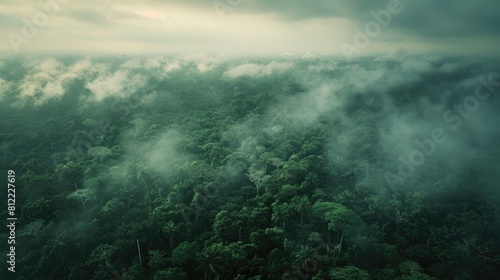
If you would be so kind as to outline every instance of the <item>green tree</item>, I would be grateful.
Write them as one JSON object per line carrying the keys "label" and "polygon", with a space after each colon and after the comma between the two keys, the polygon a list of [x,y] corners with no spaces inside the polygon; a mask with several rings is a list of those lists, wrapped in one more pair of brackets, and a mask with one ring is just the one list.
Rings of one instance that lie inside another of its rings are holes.
{"label": "green tree", "polygon": [[39,236],[43,233],[44,221],[39,219],[40,220],[36,220],[28,224],[21,229],[19,233],[19,236],[27,235],[30,236],[34,236],[38,242],[39,240]]}
{"label": "green tree", "polygon": [[182,242],[173,250],[171,255],[172,261],[175,265],[180,266],[189,266],[189,263],[193,262],[197,257],[197,254],[202,250],[201,245],[196,242],[193,242],[186,241]]}
{"label": "green tree", "polygon": [[303,223],[304,213],[310,209],[311,207],[311,205],[307,196],[302,196],[304,197],[296,197],[292,200],[292,204],[295,210],[299,212],[301,216],[300,223],[301,224]]}
{"label": "green tree", "polygon": [[279,224],[280,222],[282,225],[283,230],[285,228],[285,224],[290,215],[291,210],[289,204],[285,202],[286,203],[280,204],[274,204],[272,208],[273,210],[271,218],[272,221]]}
{"label": "green tree", "polygon": [[437,279],[428,275],[424,273],[423,274],[423,269],[414,261],[404,261],[399,265],[399,269],[402,275],[400,280],[437,280]]}
{"label": "green tree", "polygon": [[221,275],[219,263],[220,263],[220,252],[222,249],[222,244],[212,244],[211,246],[203,248],[201,252],[197,254],[197,258],[196,261],[200,264],[196,267],[196,271],[198,274],[198,276],[205,280],[210,280],[214,279],[217,280],[221,279]]}
{"label": "green tree", "polygon": [[156,272],[153,279],[156,280],[170,280],[172,279],[185,280],[189,279],[187,273],[183,271],[179,268],[168,268],[168,269]]}
{"label": "green tree", "polygon": [[95,199],[96,192],[95,189],[88,188],[84,188],[82,189],[78,189],[68,195],[68,198],[72,198],[75,199],[81,203],[83,207],[84,213],[86,213],[87,212],[86,205],[87,202]]}
{"label": "green tree", "polygon": [[332,231],[338,232],[342,235],[341,239],[343,239],[344,234],[349,234],[347,235],[354,236],[360,234],[365,227],[363,221],[354,212],[339,204],[332,203],[333,209],[327,212],[325,216],[328,222],[328,229]]}
{"label": "green tree", "polygon": [[354,266],[347,266],[343,267],[340,267],[332,269],[329,272],[329,279],[336,280],[369,280],[370,278],[370,274],[366,271],[358,268]]}
{"label": "green tree", "polygon": [[43,246],[42,253],[46,255],[50,256],[54,258],[58,258],[62,263],[64,259],[64,258],[68,252],[71,247],[72,244],[74,244],[73,239],[67,236],[67,233],[68,232],[64,231],[60,233],[55,235],[55,238],[48,240],[47,245]]}
{"label": "green tree", "polygon": [[163,232],[168,236],[169,236],[169,242],[171,251],[173,251],[174,237],[174,236],[179,230],[178,226],[171,220],[169,220],[165,225],[163,228]]}
{"label": "green tree", "polygon": [[256,189],[256,196],[260,195],[259,194],[259,191],[265,182],[268,177],[265,173],[265,170],[256,170],[252,169],[248,171],[247,176],[255,185]]}
{"label": "green tree", "polygon": [[153,273],[154,273],[161,270],[161,269],[167,265],[167,260],[164,253],[159,250],[153,250],[149,251],[149,260],[148,265]]}

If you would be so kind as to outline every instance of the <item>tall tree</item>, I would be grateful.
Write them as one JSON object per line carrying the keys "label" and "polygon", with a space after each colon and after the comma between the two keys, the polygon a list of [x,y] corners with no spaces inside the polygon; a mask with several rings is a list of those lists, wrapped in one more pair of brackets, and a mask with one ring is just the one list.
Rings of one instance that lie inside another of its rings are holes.
{"label": "tall tree", "polygon": [[169,220],[165,225],[163,228],[164,233],[169,236],[169,242],[171,251],[173,251],[174,236],[179,230],[178,226],[171,220]]}
{"label": "tall tree", "polygon": [[310,209],[311,207],[311,205],[307,196],[303,196],[301,197],[296,197],[292,200],[292,204],[295,210],[299,212],[301,215],[300,224],[302,224],[303,223],[304,213]]}

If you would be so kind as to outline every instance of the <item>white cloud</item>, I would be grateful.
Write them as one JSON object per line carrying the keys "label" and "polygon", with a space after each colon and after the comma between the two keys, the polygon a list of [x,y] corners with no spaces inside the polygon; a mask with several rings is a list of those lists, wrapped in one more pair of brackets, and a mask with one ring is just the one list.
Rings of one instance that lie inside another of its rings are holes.
{"label": "white cloud", "polygon": [[389,89],[414,83],[421,81],[424,75],[431,73],[435,71],[434,64],[419,56],[411,56],[400,50],[399,55],[385,56],[381,56],[374,59],[373,63],[377,67],[368,67],[355,63],[344,68],[338,69],[342,71],[343,78],[343,82],[352,85],[354,89],[362,91],[375,91],[384,92]]}
{"label": "white cloud", "polygon": [[140,58],[133,58],[128,60],[122,64],[121,64],[120,68],[125,69],[137,69],[142,67],[142,62]]}
{"label": "white cloud", "polygon": [[49,98],[61,96],[65,93],[61,80],[58,80],[54,82],[49,82],[44,86],[42,91],[45,97],[45,98]]}
{"label": "white cloud", "polygon": [[214,64],[200,63],[198,64],[197,65],[197,69],[202,73],[204,73],[213,69],[215,66]]}
{"label": "white cloud", "polygon": [[207,54],[203,53],[195,53],[186,55],[180,57],[181,60],[187,62],[191,62],[195,64],[198,71],[202,73],[213,70],[216,66],[220,64],[223,60],[222,56],[211,56]]}
{"label": "white cloud", "polygon": [[153,137],[151,141],[135,141],[131,140],[145,132],[151,124],[141,119],[137,119],[131,122],[135,126],[128,133],[124,139],[127,152],[128,155],[136,160],[141,167],[165,177],[169,177],[174,171],[175,166],[183,161],[184,155],[180,152],[178,146],[182,139],[182,135],[173,130],[165,131]]}
{"label": "white cloud", "polygon": [[[373,3],[360,5],[341,4],[337,1],[295,1],[297,5],[286,5],[264,1],[247,1],[247,5],[224,11],[225,21],[221,20],[209,1],[139,1],[126,0],[120,1],[72,0],[71,3],[58,5],[60,9],[51,16],[48,23],[37,30],[36,37],[18,46],[20,53],[115,54],[177,53],[203,51],[213,53],[273,54],[278,55],[287,52],[296,54],[308,52],[343,54],[337,46],[343,42],[352,44],[356,33],[352,29],[358,25],[361,29],[373,18],[368,11],[377,5]],[[398,16],[398,23],[393,22],[390,29],[384,29],[382,35],[371,38],[372,44],[362,52],[370,54],[388,51],[403,44],[410,49],[417,49],[423,53],[435,52],[461,54],[487,54],[497,56],[498,32],[494,29],[492,9],[484,8],[492,5],[478,4],[456,5],[459,9],[451,9],[430,15],[424,26],[434,28],[417,28],[413,22],[422,11],[438,8],[428,4],[418,4]],[[0,16],[4,19],[0,28],[0,34],[15,34],[22,36],[23,23],[21,19],[25,17],[32,22],[33,15],[44,11],[37,1],[4,1],[0,5]],[[0,45],[0,52],[13,54],[12,44],[7,43]],[[462,10],[475,10],[471,17],[461,17]],[[476,18],[482,11],[490,14]]]}
{"label": "white cloud", "polygon": [[68,80],[78,76],[73,72],[68,70],[61,62],[54,58],[50,57],[39,60],[27,60],[23,65],[28,69],[32,69],[23,77],[22,81],[17,85],[20,91],[20,97],[23,98],[30,97],[35,99],[35,104],[38,105],[43,103],[49,99],[62,96],[65,92],[64,83]]}
{"label": "white cloud", "polygon": [[291,98],[286,104],[285,111],[289,112],[287,118],[292,121],[292,123],[300,125],[309,125],[317,121],[317,118],[326,113],[333,111],[344,103],[338,93],[342,91],[342,86],[338,84],[327,83],[323,83],[319,85],[311,90],[296,97]]}
{"label": "white cloud", "polygon": [[306,53],[300,58],[305,59],[309,59],[317,57],[313,54],[309,52]]}
{"label": "white cloud", "polygon": [[179,61],[174,61],[170,63],[169,63],[163,67],[163,71],[166,73],[171,72],[177,70],[179,70],[181,67],[181,65]]}
{"label": "white cloud", "polygon": [[278,62],[273,61],[265,65],[250,63],[237,66],[225,72],[223,75],[232,78],[236,78],[242,76],[246,76],[253,77],[270,75],[274,73],[280,73],[290,68],[294,65],[289,62],[284,63]]}
{"label": "white cloud", "polygon": [[148,57],[145,62],[144,67],[149,69],[160,68],[163,63],[163,58],[161,57]]}
{"label": "white cloud", "polygon": [[69,72],[77,74],[77,75],[90,70],[91,67],[92,69],[92,62],[90,58],[85,58],[77,61],[72,65],[69,68]]}
{"label": "white cloud", "polygon": [[145,85],[146,81],[145,77],[139,74],[132,74],[126,70],[119,70],[113,73],[109,73],[106,75],[102,75],[92,81],[87,83],[86,86],[94,95],[94,98],[99,101],[107,97],[114,96],[123,97],[128,96],[139,88]]}

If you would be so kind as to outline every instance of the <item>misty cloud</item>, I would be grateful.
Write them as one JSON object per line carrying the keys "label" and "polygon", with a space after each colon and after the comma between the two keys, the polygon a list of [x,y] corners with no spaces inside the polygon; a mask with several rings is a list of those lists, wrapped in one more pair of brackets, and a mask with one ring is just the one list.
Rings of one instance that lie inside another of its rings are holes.
{"label": "misty cloud", "polygon": [[279,73],[291,68],[293,64],[289,62],[285,63],[273,61],[264,65],[254,64],[252,63],[240,65],[232,68],[225,72],[223,75],[232,78],[236,78],[241,76],[256,77],[270,75],[274,73]]}
{"label": "misty cloud", "polygon": [[110,73],[106,76],[98,78],[86,84],[86,87],[93,93],[96,100],[101,100],[107,97],[114,96],[124,97],[129,95],[139,88],[145,85],[146,78],[141,75],[137,74],[132,74],[127,71],[117,71],[113,73]]}
{"label": "misty cloud", "polygon": [[[373,37],[371,47],[363,50],[363,54],[373,54],[390,51],[403,47],[419,53],[470,54],[485,56],[496,56],[500,41],[498,27],[499,11],[497,2],[492,0],[468,1],[414,1],[404,0],[350,1],[321,1],[313,2],[301,0],[287,1],[245,1],[225,14],[225,20],[221,22],[212,2],[198,0],[186,1],[150,1],[138,3],[134,1],[87,1],[75,0],[61,6],[56,14],[52,15],[48,24],[39,30],[36,37],[20,45],[20,53],[60,53],[109,54],[117,51],[126,54],[175,54],[193,52],[263,54],[296,53],[299,57],[309,53],[343,54],[338,47],[341,42],[352,42],[356,26],[363,29],[366,23],[374,20],[371,11],[379,11],[386,8],[390,3],[399,3],[403,8],[403,12],[392,16],[390,23],[380,36]],[[0,32],[21,36],[24,28],[23,17],[30,18],[44,9],[38,5],[9,1],[2,4],[0,15],[4,20]],[[8,37],[4,37],[5,42],[0,52],[13,54]],[[212,69],[210,65],[201,64],[198,69],[202,72]]]}
{"label": "misty cloud", "polygon": [[49,99],[62,96],[65,92],[65,83],[68,81],[78,76],[72,72],[67,72],[65,66],[57,60],[53,58],[45,58],[47,59],[30,61],[25,64],[26,68],[30,69],[27,75],[23,79],[18,86],[20,91],[20,98],[31,97],[35,99],[35,104],[41,104]]}
{"label": "misty cloud", "polygon": [[175,164],[180,163],[181,155],[179,152],[179,139],[180,135],[174,131],[168,131],[158,136],[157,139],[150,142],[140,142],[128,148],[132,158],[136,158],[140,164],[144,164],[148,169],[163,175],[167,175],[173,173]]}
{"label": "misty cloud", "polygon": [[175,61],[173,62],[168,64],[163,67],[164,72],[167,73],[181,69],[181,63],[179,61]]}
{"label": "misty cloud", "polygon": [[[467,118],[461,117],[459,129],[453,129],[455,122],[446,121],[442,115],[451,110],[450,116],[460,116],[455,110],[455,104],[462,104],[467,96],[474,94],[480,76],[488,77],[497,68],[481,61],[465,60],[458,62],[453,59],[412,55],[405,51],[399,51],[391,55],[354,59],[348,62],[334,57],[308,60],[290,58],[284,61],[274,60],[264,63],[260,60],[252,61],[233,60],[202,54],[172,57],[129,58],[115,61],[107,61],[96,58],[83,58],[68,62],[47,57],[32,65],[29,61],[23,65],[30,70],[17,82],[0,80],[0,92],[18,88],[20,92],[20,98],[34,98],[39,106],[46,100],[64,95],[69,81],[80,79],[92,95],[94,101],[103,102],[107,98],[137,95],[142,97],[133,105],[145,108],[155,108],[164,102],[181,106],[177,99],[178,89],[169,88],[167,92],[160,90],[146,90],[149,81],[168,81],[174,73],[189,80],[206,75],[200,71],[200,65],[211,65],[211,76],[223,78],[211,86],[217,88],[217,83],[237,82],[239,77],[250,77],[256,82],[266,79],[280,82],[273,87],[273,99],[268,101],[269,106],[258,116],[250,115],[227,129],[227,135],[241,154],[257,159],[264,151],[265,143],[255,133],[269,137],[287,138],[293,130],[301,130],[322,122],[337,126],[341,134],[333,137],[327,146],[330,150],[330,163],[338,167],[342,159],[355,159],[364,156],[359,153],[370,151],[383,159],[384,165],[377,168],[396,173],[400,158],[407,158],[412,151],[418,148],[415,142],[430,138],[433,130],[437,128],[443,129],[448,137],[446,144],[435,147],[436,151],[416,172],[429,172],[436,167],[451,174],[475,161],[488,156],[483,153],[499,134],[494,128],[496,97],[480,103],[477,110]],[[137,160],[152,172],[161,172],[182,163],[188,155],[179,153],[182,135],[174,130],[153,130],[156,136],[149,141],[141,140],[142,134],[155,124],[140,118],[133,118],[130,129],[122,133],[128,156]],[[214,89],[208,91],[183,93],[186,97],[192,94],[201,94],[197,101],[210,102],[223,102],[228,96],[223,96]],[[286,83],[286,78],[295,81],[302,87],[301,91],[290,93],[291,85]],[[236,160],[231,160],[231,166],[242,172],[246,167]],[[359,147],[363,141],[372,141],[378,139],[373,147]],[[353,168],[358,168],[369,163],[372,159],[366,158]],[[445,160],[457,153],[453,162]],[[358,109],[357,103],[362,104],[366,111]],[[89,100],[80,98],[83,107]]]}
{"label": "misty cloud", "polygon": [[[26,245],[4,249],[13,272],[16,256],[21,277],[102,279],[110,276],[140,278],[255,278],[278,279],[300,275],[315,262],[309,277],[400,279],[495,278],[498,256],[500,157],[499,96],[500,3],[494,0],[351,0],[209,0],[51,0],[29,1],[4,0],[0,5],[2,43],[0,47],[0,135],[0,169],[9,171],[9,188],[27,188],[18,193],[26,223],[20,226],[18,236],[12,227],[9,235]],[[14,216],[13,198],[8,200],[10,215]],[[328,262],[331,257],[342,257],[342,263]],[[267,263],[266,269],[255,269]]]}
{"label": "misty cloud", "polygon": [[4,81],[6,80],[0,78],[0,101],[4,100],[3,99],[7,94],[10,88],[10,83],[8,81]]}

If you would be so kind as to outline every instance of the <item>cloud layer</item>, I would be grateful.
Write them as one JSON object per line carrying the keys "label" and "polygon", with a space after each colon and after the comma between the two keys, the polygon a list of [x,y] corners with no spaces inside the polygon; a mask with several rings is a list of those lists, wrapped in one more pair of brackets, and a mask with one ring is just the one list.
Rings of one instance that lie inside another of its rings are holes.
{"label": "cloud layer", "polygon": [[8,0],[0,4],[2,23],[0,34],[4,34],[0,50],[5,55],[34,53],[95,54],[123,54],[162,53],[173,54],[197,52],[247,54],[278,54],[290,52],[301,56],[309,52],[319,54],[341,54],[340,43],[354,43],[357,28],[364,30],[367,24],[375,20],[372,11],[378,12],[393,4],[402,7],[401,13],[392,15],[390,22],[378,35],[371,39],[371,44],[363,51],[363,55],[390,51],[403,47],[420,53],[460,54],[496,56],[500,40],[499,22],[500,12],[498,1],[490,0],[469,1],[465,0],[425,1],[393,0],[361,1],[324,1],[286,0],[272,1],[257,0],[228,1],[224,0],[210,1],[197,0],[183,1],[122,1],[44,0],[37,4]]}

